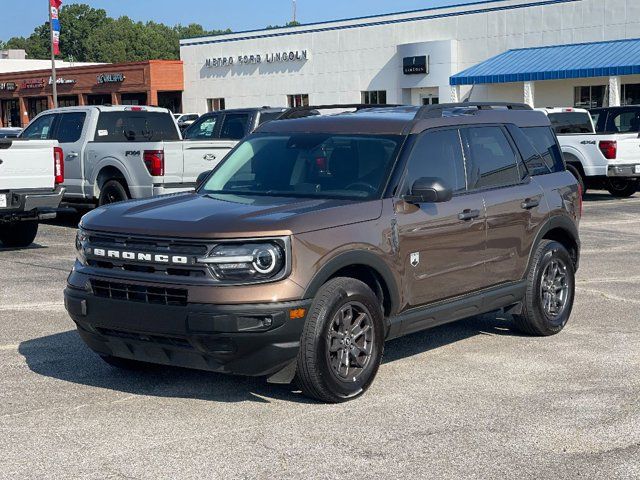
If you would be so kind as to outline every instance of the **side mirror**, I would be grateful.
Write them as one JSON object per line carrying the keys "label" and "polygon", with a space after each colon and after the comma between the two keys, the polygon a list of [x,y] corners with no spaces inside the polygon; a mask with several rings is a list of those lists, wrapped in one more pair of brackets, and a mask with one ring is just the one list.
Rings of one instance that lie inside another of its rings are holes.
{"label": "side mirror", "polygon": [[205,171],[198,175],[196,182],[196,185],[195,190],[199,189],[201,185],[205,182],[207,178],[212,171],[213,170],[207,170],[209,171]]}
{"label": "side mirror", "polygon": [[449,201],[452,197],[452,191],[450,187],[445,184],[443,180],[437,177],[421,177],[414,182],[409,195],[404,195],[403,199],[409,203],[413,203],[417,204],[424,203],[437,203]]}

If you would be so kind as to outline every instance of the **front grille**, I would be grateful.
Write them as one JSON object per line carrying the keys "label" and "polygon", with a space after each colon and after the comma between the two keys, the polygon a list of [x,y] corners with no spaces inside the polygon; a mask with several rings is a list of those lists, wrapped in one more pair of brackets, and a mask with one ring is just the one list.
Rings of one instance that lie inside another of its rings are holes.
{"label": "front grille", "polygon": [[119,338],[125,340],[131,340],[140,342],[144,342],[190,349],[194,349],[189,341],[185,338],[165,336],[153,335],[148,335],[103,328],[97,328],[97,331],[101,334],[106,336]]}
{"label": "front grille", "polygon": [[181,289],[158,287],[154,287],[99,280],[91,280],[92,292],[99,297],[159,305],[180,306],[187,306],[188,293],[186,289]]}

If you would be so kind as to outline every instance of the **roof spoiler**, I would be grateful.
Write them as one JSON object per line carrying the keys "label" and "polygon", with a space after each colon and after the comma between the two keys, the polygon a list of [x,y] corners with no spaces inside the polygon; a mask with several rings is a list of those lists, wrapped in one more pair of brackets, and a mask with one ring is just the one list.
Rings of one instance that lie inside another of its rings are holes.
{"label": "roof spoiler", "polygon": [[534,110],[530,105],[522,103],[504,102],[463,102],[461,103],[446,103],[434,105],[428,105],[421,107],[416,115],[415,119],[434,118],[443,116],[443,112],[458,109],[470,109],[475,107],[476,111],[501,109],[516,110]]}
{"label": "roof spoiler", "polygon": [[390,108],[399,107],[403,105],[387,104],[328,104],[324,105],[318,105],[295,107],[290,108],[281,114],[278,118],[278,120],[282,120],[300,118],[319,115],[318,110],[339,109],[354,109],[358,111],[366,109],[385,108]]}

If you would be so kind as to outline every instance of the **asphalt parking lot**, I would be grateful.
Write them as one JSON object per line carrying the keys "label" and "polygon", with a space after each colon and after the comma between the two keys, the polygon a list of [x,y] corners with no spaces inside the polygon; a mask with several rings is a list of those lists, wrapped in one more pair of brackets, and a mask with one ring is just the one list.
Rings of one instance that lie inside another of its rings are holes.
{"label": "asphalt parking lot", "polygon": [[581,229],[583,248],[581,267],[577,279],[577,297],[570,323],[562,333],[552,338],[531,338],[512,332],[509,319],[495,314],[463,321],[387,343],[384,362],[372,387],[364,397],[343,405],[314,404],[289,388],[267,385],[264,381],[168,368],[126,374],[108,367],[81,343],[63,307],[62,292],[74,255],[74,218],[43,225],[33,248],[12,251],[0,249],[0,478],[308,478],[640,478],[640,193],[631,199],[615,200],[603,191],[587,195]]}

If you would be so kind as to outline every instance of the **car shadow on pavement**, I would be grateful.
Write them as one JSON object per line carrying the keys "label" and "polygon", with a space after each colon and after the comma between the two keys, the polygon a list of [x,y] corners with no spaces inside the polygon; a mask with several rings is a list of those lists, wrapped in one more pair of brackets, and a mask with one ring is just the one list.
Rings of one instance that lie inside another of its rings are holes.
{"label": "car shadow on pavement", "polygon": [[[151,366],[147,369],[136,371],[119,370],[106,364],[95,354],[86,347],[75,330],[72,330],[25,341],[19,345],[19,352],[25,359],[30,370],[37,374],[67,382],[143,396],[172,397],[224,402],[236,402],[251,401],[261,403],[269,403],[275,399],[303,403],[316,403],[301,394],[294,385],[269,385],[264,377],[257,378],[236,376],[165,366]],[[481,334],[502,335],[514,335],[509,328],[510,323],[502,316],[489,315],[461,321],[391,341],[386,346],[383,364],[422,353]]]}
{"label": "car shadow on pavement", "polygon": [[24,251],[33,250],[46,249],[50,247],[36,243],[33,243],[30,245],[26,247],[3,247],[1,243],[0,244],[0,253],[5,252]]}

